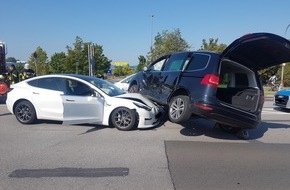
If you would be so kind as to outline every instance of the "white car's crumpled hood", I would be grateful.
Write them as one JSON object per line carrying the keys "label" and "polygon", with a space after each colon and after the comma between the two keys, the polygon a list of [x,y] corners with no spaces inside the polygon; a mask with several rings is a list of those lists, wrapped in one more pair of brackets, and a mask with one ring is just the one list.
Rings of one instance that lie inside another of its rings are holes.
{"label": "white car's crumpled hood", "polygon": [[140,94],[138,93],[125,93],[127,94],[124,94],[120,95],[114,97],[116,98],[121,98],[128,99],[134,101],[140,102],[140,100],[148,106],[151,107],[158,107],[149,100]]}

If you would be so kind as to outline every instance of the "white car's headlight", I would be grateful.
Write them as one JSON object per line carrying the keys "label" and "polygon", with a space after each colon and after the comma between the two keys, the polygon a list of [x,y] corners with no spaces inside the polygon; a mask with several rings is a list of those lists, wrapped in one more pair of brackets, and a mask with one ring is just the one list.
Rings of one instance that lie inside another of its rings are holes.
{"label": "white car's headlight", "polygon": [[140,108],[142,108],[148,111],[151,111],[152,109],[152,108],[144,104],[137,102],[133,102],[133,104]]}

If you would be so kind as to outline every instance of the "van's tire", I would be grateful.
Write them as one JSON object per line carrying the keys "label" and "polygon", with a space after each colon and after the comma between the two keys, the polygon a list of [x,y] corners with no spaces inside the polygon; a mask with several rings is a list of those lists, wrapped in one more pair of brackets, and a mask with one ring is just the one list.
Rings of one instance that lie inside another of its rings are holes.
{"label": "van's tire", "polygon": [[138,93],[138,85],[137,84],[133,84],[129,87],[128,92],[131,93]]}
{"label": "van's tire", "polygon": [[179,96],[175,96],[170,100],[168,114],[169,120],[174,123],[182,123],[189,120],[192,114],[192,113],[190,109],[190,101],[188,96],[182,95],[177,95]]}

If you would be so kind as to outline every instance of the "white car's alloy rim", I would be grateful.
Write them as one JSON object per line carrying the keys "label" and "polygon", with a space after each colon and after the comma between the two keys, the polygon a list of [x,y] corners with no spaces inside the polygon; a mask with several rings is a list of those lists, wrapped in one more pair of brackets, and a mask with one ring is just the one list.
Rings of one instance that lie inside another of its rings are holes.
{"label": "white car's alloy rim", "polygon": [[114,119],[114,121],[117,126],[121,128],[125,128],[129,126],[131,124],[132,120],[132,116],[127,110],[121,109],[115,114]]}
{"label": "white car's alloy rim", "polygon": [[30,120],[32,116],[31,109],[26,105],[22,105],[20,106],[16,109],[15,114],[16,114],[18,119],[23,122],[29,121]]}

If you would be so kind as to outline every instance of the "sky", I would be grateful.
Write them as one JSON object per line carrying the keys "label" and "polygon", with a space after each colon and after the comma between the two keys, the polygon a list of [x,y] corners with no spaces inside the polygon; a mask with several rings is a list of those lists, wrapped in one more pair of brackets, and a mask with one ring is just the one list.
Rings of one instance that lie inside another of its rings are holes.
{"label": "sky", "polygon": [[284,37],[290,39],[290,29],[285,31],[290,22],[290,0],[245,0],[241,1],[229,0],[204,0],[200,1],[194,0],[40,0],[0,0],[0,41],[4,41],[8,48],[8,57],[14,57],[19,60],[26,61],[38,46],[42,47],[49,57],[55,53],[66,52],[66,46],[73,46],[76,36],[81,37],[84,42],[91,42],[103,46],[104,53],[112,62],[119,61],[129,62],[130,65],[138,65],[138,56],[142,55],[146,56],[150,48],[152,37],[165,30],[172,31],[179,28],[182,36],[191,46],[191,50],[199,50],[203,39],[218,38],[220,43],[228,44],[245,34],[257,32],[265,32],[274,33]]}

